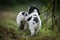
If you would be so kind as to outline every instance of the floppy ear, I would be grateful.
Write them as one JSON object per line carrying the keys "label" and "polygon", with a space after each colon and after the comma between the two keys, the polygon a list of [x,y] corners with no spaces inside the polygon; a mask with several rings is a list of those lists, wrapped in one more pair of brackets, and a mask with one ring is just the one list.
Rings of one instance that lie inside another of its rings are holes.
{"label": "floppy ear", "polygon": [[27,21],[30,21],[32,17],[32,16],[28,18]]}
{"label": "floppy ear", "polygon": [[37,9],[38,13],[39,16],[40,14],[39,9]]}

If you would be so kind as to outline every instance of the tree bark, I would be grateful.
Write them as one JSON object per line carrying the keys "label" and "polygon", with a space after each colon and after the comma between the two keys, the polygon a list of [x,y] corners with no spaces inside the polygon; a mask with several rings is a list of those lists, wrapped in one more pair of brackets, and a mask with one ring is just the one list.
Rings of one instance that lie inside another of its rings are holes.
{"label": "tree bark", "polygon": [[52,7],[52,31],[54,30],[55,18],[55,14],[54,16],[55,10],[55,1],[57,0],[53,0]]}

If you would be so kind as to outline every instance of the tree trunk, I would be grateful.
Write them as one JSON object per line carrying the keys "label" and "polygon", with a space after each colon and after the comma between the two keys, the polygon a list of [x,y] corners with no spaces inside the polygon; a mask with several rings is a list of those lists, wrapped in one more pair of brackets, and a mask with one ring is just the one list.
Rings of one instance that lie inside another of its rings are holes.
{"label": "tree trunk", "polygon": [[55,10],[55,1],[57,0],[53,0],[52,7],[52,31],[54,30],[55,18],[55,14],[54,16]]}

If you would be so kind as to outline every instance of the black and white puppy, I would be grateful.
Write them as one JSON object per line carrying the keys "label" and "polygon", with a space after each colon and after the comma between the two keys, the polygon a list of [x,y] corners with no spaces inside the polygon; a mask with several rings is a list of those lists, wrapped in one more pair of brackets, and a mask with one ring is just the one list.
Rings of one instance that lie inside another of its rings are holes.
{"label": "black and white puppy", "polygon": [[[18,30],[22,29],[23,30],[24,29],[25,30],[27,25],[27,21],[25,20],[27,20],[28,12],[26,11],[21,11],[17,16],[16,20],[18,28]],[[22,22],[23,24],[24,25],[21,24]],[[21,25],[22,25],[22,26],[21,27]]]}
{"label": "black and white puppy", "polygon": [[30,6],[29,10],[28,14],[29,13],[28,19],[27,20],[29,25],[30,33],[31,31],[31,36],[32,36],[38,33],[40,29],[41,25],[41,20],[39,15],[40,15],[39,9],[38,8],[34,6]]}

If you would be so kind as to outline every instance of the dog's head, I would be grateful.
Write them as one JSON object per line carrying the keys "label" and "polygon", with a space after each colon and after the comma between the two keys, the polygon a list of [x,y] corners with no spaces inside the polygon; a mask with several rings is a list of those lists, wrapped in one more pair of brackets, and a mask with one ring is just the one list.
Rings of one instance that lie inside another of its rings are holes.
{"label": "dog's head", "polygon": [[39,9],[35,6],[34,5],[29,7],[29,12],[27,13],[31,14],[33,11],[37,11],[39,16],[40,14]]}

